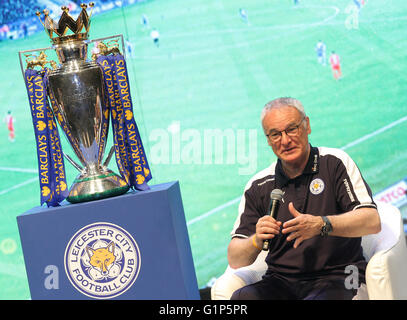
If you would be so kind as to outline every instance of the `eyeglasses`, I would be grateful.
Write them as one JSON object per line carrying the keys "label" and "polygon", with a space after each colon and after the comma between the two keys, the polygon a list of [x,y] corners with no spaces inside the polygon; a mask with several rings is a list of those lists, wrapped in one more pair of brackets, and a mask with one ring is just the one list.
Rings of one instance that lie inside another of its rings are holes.
{"label": "eyeglasses", "polygon": [[287,136],[293,137],[298,136],[299,132],[299,128],[301,124],[305,118],[305,115],[298,124],[299,125],[294,125],[290,126],[284,130],[281,131],[273,130],[267,134],[266,135],[270,140],[271,142],[276,143],[282,140],[282,133],[285,132]]}

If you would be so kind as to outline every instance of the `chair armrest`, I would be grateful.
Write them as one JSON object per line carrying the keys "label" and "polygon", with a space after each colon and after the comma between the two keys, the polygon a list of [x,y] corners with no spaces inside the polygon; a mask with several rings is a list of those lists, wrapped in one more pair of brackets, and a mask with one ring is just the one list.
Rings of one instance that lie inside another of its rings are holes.
{"label": "chair armrest", "polygon": [[407,263],[407,250],[404,232],[402,232],[397,243],[392,247],[386,250],[382,250],[375,253],[369,261],[366,270],[366,282],[369,298],[373,300],[403,299],[407,299],[407,275],[406,271]]}
{"label": "chair armrest", "polygon": [[228,267],[224,274],[223,274],[216,280],[211,289],[211,300],[229,300],[234,292],[247,284],[243,279],[235,274],[235,270]]}
{"label": "chair armrest", "polygon": [[258,256],[254,263],[248,266],[236,269],[232,269],[229,265],[226,270],[215,282],[211,289],[211,300],[229,300],[234,292],[242,287],[259,281],[267,270],[267,265],[265,261],[265,257],[267,256],[268,251],[262,251]]}

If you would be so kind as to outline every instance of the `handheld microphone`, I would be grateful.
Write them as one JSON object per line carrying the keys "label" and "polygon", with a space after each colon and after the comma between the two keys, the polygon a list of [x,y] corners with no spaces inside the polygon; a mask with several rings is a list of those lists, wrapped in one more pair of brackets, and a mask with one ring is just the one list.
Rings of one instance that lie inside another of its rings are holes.
{"label": "handheld microphone", "polygon": [[[277,215],[278,209],[279,209],[280,201],[282,201],[284,193],[282,190],[278,189],[274,189],[270,194],[270,199],[269,211],[269,215],[273,217],[274,219]],[[266,239],[263,243],[262,251],[263,250],[265,251],[269,250],[269,245],[270,239]]]}

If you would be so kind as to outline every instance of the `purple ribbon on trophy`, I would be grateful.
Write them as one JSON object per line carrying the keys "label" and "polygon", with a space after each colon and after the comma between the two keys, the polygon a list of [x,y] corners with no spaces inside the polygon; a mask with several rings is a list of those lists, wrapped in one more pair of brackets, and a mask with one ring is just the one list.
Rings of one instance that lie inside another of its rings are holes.
{"label": "purple ribbon on trophy", "polygon": [[115,152],[117,165],[121,174],[126,180],[131,187],[140,190],[145,190],[149,189],[147,182],[152,178],[142,142],[134,116],[126,63],[124,57],[120,54],[117,55],[99,56],[97,61],[102,68],[103,72],[107,98],[111,112],[112,118]]}
{"label": "purple ribbon on trophy", "polygon": [[45,203],[49,206],[56,206],[66,198],[68,194],[65,172],[64,161],[62,154],[61,144],[57,128],[52,111],[48,103],[47,96],[47,90],[46,75],[48,70],[46,69],[39,71],[28,69],[25,72],[25,80],[30,106],[36,140],[41,198],[41,205]]}

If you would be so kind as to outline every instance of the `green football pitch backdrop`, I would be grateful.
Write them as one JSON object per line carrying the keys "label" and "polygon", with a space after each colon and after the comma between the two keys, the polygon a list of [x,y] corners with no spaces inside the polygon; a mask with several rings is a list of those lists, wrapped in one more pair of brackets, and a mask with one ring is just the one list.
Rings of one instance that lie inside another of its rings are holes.
{"label": "green football pitch backdrop", "polygon": [[[150,163],[153,179],[150,184],[179,180],[199,286],[204,287],[212,279],[221,275],[227,266],[226,251],[243,188],[252,175],[269,165],[275,158],[264,137],[259,121],[261,110],[265,103],[278,96],[292,96],[301,100],[311,121],[310,141],[313,145],[342,148],[350,154],[358,165],[375,194],[407,176],[407,29],[407,4],[401,0],[367,0],[358,14],[351,0],[300,0],[297,6],[290,0],[154,0],[116,9],[93,16],[90,32],[91,39],[121,34],[132,44],[132,52],[127,54],[135,116]],[[16,220],[16,216],[40,203],[35,142],[26,91],[18,59],[18,51],[51,46],[45,31],[25,38],[0,42],[1,79],[0,114],[2,119],[10,109],[15,119],[15,142],[9,141],[5,122],[0,126],[0,299],[26,299],[30,297]],[[327,60],[332,50],[340,56],[343,77],[339,80],[334,80],[329,63],[325,66],[318,62],[315,47],[320,39],[326,44]],[[66,161],[68,185],[78,173]],[[158,47],[149,36],[154,27],[161,33]],[[143,13],[149,18],[149,26],[143,26],[140,22]],[[247,21],[239,15],[239,8],[244,8],[248,15]],[[63,141],[64,151],[74,157],[69,145]],[[110,167],[117,171],[113,160]]]}

